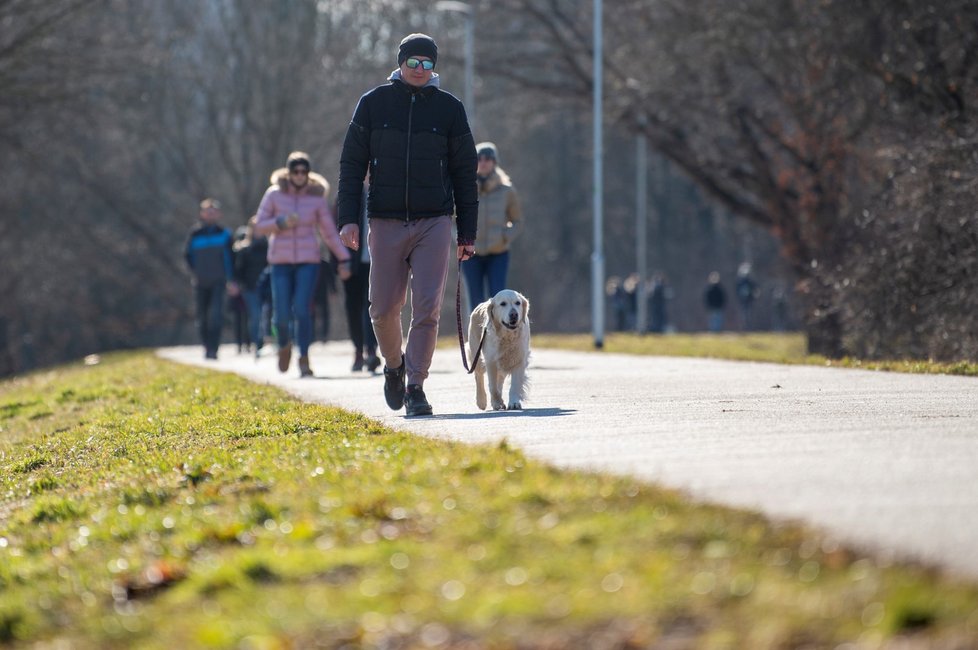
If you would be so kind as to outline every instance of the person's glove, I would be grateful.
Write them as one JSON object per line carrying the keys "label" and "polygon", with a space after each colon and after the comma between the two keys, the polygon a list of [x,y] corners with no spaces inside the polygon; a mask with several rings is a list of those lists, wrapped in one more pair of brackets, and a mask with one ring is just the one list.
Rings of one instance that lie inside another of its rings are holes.
{"label": "person's glove", "polygon": [[294,227],[298,221],[298,215],[293,213],[287,216],[283,215],[277,217],[275,221],[276,225],[279,230],[285,230]]}

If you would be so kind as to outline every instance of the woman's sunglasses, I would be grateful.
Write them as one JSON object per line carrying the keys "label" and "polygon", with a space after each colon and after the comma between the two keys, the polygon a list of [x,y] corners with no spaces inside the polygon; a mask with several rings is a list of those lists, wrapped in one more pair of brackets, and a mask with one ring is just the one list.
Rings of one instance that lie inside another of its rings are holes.
{"label": "woman's sunglasses", "polygon": [[422,60],[412,57],[406,59],[406,64],[409,69],[416,69],[420,65],[424,71],[428,71],[432,70],[435,66],[435,62],[430,60]]}

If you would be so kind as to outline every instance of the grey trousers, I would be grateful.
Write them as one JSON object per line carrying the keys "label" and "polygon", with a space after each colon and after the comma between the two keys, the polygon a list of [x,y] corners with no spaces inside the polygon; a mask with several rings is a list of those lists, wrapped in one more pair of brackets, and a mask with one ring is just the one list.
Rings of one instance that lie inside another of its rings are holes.
{"label": "grey trousers", "polygon": [[437,340],[440,315],[452,250],[452,223],[450,215],[407,221],[374,218],[370,220],[368,244],[371,261],[369,296],[370,303],[369,312],[380,352],[388,367],[399,367],[403,340],[400,311],[406,306],[408,285],[411,290],[411,319],[404,351],[407,383],[422,385],[427,377]]}

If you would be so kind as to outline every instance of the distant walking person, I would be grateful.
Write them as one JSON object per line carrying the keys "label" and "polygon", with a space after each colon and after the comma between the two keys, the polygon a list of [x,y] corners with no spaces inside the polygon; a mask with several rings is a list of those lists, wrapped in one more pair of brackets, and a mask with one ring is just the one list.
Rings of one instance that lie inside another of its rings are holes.
{"label": "distant walking person", "polygon": [[317,339],[316,330],[318,325],[320,331],[319,340],[325,342],[329,340],[331,321],[330,296],[336,293],[336,272],[333,265],[329,259],[329,255],[323,251],[317,282],[313,295],[312,320],[313,341]]}
{"label": "distant walking person", "polygon": [[668,285],[666,277],[663,273],[655,273],[652,279],[648,295],[649,326],[648,327],[649,332],[656,333],[664,333],[668,328],[667,302],[671,297],[671,290]]}
{"label": "distant walking person", "polygon": [[716,271],[709,273],[707,286],[704,292],[704,301],[708,314],[708,328],[710,332],[721,332],[724,328],[724,311],[726,304],[726,292],[720,281],[720,274]]}
{"label": "distant walking person", "polygon": [[313,376],[308,357],[312,336],[312,308],[313,294],[320,268],[321,254],[317,232],[339,262],[339,274],[342,280],[349,276],[349,254],[340,241],[332,215],[326,200],[329,186],[325,178],[312,172],[308,154],[296,151],[288,156],[286,167],[272,172],[270,187],[266,191],[257,210],[256,233],[269,236],[268,260],[271,270],[274,319],[278,346],[278,367],[281,372],[288,372],[292,353],[291,326],[294,317],[299,353],[300,377]]}
{"label": "distant walking person", "polygon": [[477,176],[479,191],[478,222],[474,256],[463,263],[462,268],[472,308],[506,288],[510,254],[508,249],[524,227],[517,195],[509,176],[499,165],[497,146],[491,142],[484,142],[476,145],[478,159]]}
{"label": "distant walking person", "polygon": [[[345,307],[349,333],[354,349],[354,360],[351,370],[357,372],[365,368],[373,374],[381,364],[377,352],[377,341],[369,315],[369,289],[370,257],[369,246],[362,246],[359,251],[352,250],[351,277],[344,281]],[[367,186],[365,183],[361,211],[358,226],[365,239],[369,239],[369,221],[366,217],[366,202]]]}
{"label": "distant walking person", "polygon": [[253,216],[245,228],[245,237],[236,242],[234,247],[235,274],[241,296],[247,308],[248,337],[253,345],[256,359],[259,357],[264,343],[264,329],[262,325],[262,300],[260,288],[261,277],[267,265],[267,255],[268,243],[265,237],[255,235],[254,230],[257,218]]}
{"label": "distant walking person", "polygon": [[233,237],[231,231],[218,224],[222,216],[219,201],[208,198],[200,202],[199,222],[188,238],[185,248],[185,259],[193,277],[197,321],[201,339],[205,349],[205,359],[216,359],[222,333],[224,317],[224,305],[229,284],[233,285],[233,260],[232,247]]}
{"label": "distant walking person", "polygon": [[772,330],[782,332],[786,330],[788,326],[787,290],[783,283],[779,282],[772,291],[771,304],[772,302]]}
{"label": "distant walking person", "polygon": [[628,305],[628,299],[622,279],[618,276],[612,276],[607,279],[605,287],[605,293],[609,297],[614,318],[614,331],[622,332],[628,330],[628,318],[629,314]]}
{"label": "distant walking person", "polygon": [[227,308],[232,316],[234,338],[239,355],[251,346],[248,334],[247,306],[241,294],[240,287],[237,277],[237,253],[240,243],[247,235],[245,226],[239,226],[234,232],[232,248],[233,255],[232,264],[234,268],[236,286],[232,290],[230,286],[227,292],[228,296]]}
{"label": "distant walking person", "polygon": [[[434,40],[425,34],[411,34],[400,42],[397,59],[399,66],[386,83],[361,96],[348,129],[341,157],[338,210],[342,241],[352,250],[360,250],[361,236],[359,225],[364,179],[370,170],[367,210],[370,225],[368,244],[370,255],[370,316],[386,366],[384,393],[388,406],[395,411],[406,405],[406,416],[431,415],[433,410],[423,391],[435,346],[449,263],[452,233],[452,212],[457,212],[456,258],[464,261],[474,253],[478,214],[475,147],[463,105],[457,98],[439,89],[439,76],[433,72],[439,52]],[[405,349],[402,353],[401,311],[406,303],[408,285],[411,289],[411,322]]]}
{"label": "distant walking person", "polygon": [[738,304],[740,308],[741,324],[741,330],[747,331],[753,328],[753,317],[752,319],[753,305],[758,293],[758,288],[756,283],[751,276],[751,263],[745,262],[739,266],[735,288]]}

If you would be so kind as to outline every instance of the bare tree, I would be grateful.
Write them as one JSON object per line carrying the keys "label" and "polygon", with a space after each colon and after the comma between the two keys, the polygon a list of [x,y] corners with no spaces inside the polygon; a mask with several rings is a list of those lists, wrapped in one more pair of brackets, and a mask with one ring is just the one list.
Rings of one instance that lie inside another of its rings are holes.
{"label": "bare tree", "polygon": [[[617,2],[606,13],[606,96],[614,121],[633,131],[645,131],[657,150],[730,211],[770,230],[781,240],[785,256],[802,280],[800,286],[807,296],[808,330],[811,350],[838,357],[850,348],[865,351],[848,319],[852,311],[839,280],[853,264],[854,243],[872,236],[858,225],[861,212],[892,197],[877,189],[897,168],[878,152],[880,143],[919,119],[940,121],[949,115],[968,122],[966,98],[974,89],[974,7],[966,1],[937,6],[879,2],[860,5],[808,1],[715,3],[704,0],[659,2]],[[513,59],[521,61],[519,80],[528,87],[587,99],[590,92],[590,3],[547,0],[508,0],[507,9],[530,23],[520,35],[533,35],[533,44],[509,43]],[[905,151],[941,150],[906,135],[896,140]]]}

